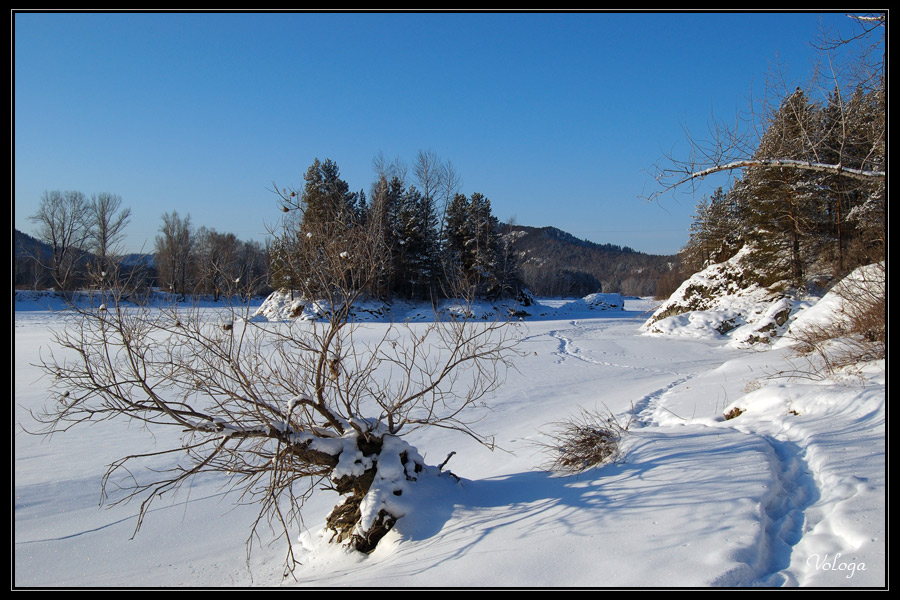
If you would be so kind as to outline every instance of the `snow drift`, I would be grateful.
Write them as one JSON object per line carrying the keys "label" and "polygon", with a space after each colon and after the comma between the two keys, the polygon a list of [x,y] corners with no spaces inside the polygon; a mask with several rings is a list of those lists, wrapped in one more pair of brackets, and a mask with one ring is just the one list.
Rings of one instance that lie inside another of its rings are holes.
{"label": "snow drift", "polygon": [[[532,319],[563,318],[568,314],[580,314],[586,311],[623,311],[625,303],[623,296],[616,293],[596,293],[580,298],[560,302],[558,306],[549,306],[535,303],[535,299],[528,293],[522,293],[518,299],[482,300],[471,302],[462,302],[450,299],[441,301],[435,306],[430,306],[426,303],[400,300],[392,302],[373,299],[355,303],[351,312],[351,319],[356,322],[412,322],[461,317],[479,320]],[[308,320],[320,320],[328,314],[330,307],[322,301],[303,299],[283,289],[270,294],[255,312],[253,316],[271,321]]]}

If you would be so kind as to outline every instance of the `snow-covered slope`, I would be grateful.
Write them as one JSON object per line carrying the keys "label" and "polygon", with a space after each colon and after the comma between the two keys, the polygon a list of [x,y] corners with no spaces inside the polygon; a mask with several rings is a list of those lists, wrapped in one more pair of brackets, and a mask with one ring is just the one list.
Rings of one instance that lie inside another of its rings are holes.
{"label": "snow-covered slope", "polygon": [[[873,264],[858,268],[839,281],[817,302],[807,310],[800,313],[792,321],[790,328],[778,345],[789,345],[803,340],[811,332],[827,328],[837,333],[845,333],[853,327],[852,321],[860,307],[860,303],[883,301],[886,293],[886,272],[884,264]],[[857,298],[857,303],[848,302],[848,298]]]}

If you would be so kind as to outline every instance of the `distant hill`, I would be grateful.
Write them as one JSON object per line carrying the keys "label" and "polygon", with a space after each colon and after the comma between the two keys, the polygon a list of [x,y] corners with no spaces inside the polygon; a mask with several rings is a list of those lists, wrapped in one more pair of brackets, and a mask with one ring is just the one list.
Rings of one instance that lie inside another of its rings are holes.
{"label": "distant hill", "polygon": [[14,258],[39,257],[46,260],[50,255],[50,249],[48,245],[27,234],[15,229],[14,234],[13,246]]}
{"label": "distant hill", "polygon": [[[14,258],[19,259],[25,258],[38,257],[47,262],[51,256],[51,250],[49,245],[37,239],[30,235],[15,229],[14,232],[14,242],[13,246]],[[151,267],[155,266],[155,254],[145,253],[131,253],[123,256],[121,261],[124,266],[135,266],[139,265],[147,267]]]}
{"label": "distant hill", "polygon": [[[30,235],[15,229],[13,238],[14,288],[21,289],[41,289],[52,287],[53,283],[47,267],[52,261],[52,251],[49,245],[37,239]],[[138,254],[134,253],[122,256],[121,265],[124,269],[139,266],[151,271],[155,268],[155,254]],[[82,260],[90,261],[94,256],[85,251],[82,256]]]}
{"label": "distant hill", "polygon": [[654,294],[660,278],[671,271],[677,264],[677,257],[672,255],[652,255],[639,252],[629,247],[612,244],[600,244],[581,239],[554,227],[533,227],[518,225],[504,225],[505,234],[512,242],[514,251],[518,258],[524,284],[537,296],[564,296],[581,297],[598,291],[619,293],[630,296],[646,296]]}

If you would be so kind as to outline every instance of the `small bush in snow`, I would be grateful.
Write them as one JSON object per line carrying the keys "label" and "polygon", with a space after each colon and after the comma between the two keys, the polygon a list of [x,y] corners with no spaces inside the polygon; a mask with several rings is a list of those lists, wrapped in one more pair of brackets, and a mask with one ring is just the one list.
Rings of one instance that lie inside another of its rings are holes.
{"label": "small bush in snow", "polygon": [[621,456],[621,440],[629,429],[630,421],[623,424],[610,412],[590,411],[582,409],[578,415],[555,424],[555,429],[551,434],[551,441],[542,445],[548,457],[547,470],[568,474],[574,474],[618,460]]}

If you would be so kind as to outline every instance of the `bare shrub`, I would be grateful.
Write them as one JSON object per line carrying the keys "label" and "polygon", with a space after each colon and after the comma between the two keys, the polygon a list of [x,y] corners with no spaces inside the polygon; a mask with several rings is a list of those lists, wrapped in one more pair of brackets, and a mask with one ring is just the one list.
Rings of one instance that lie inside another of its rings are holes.
{"label": "bare shrub", "polygon": [[465,317],[415,324],[384,324],[378,335],[361,335],[363,325],[353,320],[353,306],[379,273],[378,255],[361,230],[329,223],[329,230],[309,231],[320,242],[310,251],[290,254],[303,269],[303,290],[318,292],[315,297],[304,294],[303,303],[317,303],[319,320],[278,323],[257,322],[246,305],[237,305],[211,316],[191,306],[160,308],[135,306],[111,290],[105,309],[77,308],[77,319],[56,335],[57,351],[44,358],[43,371],[50,377],[53,400],[38,418],[47,434],[80,424],[121,418],[151,427],[176,427],[182,434],[170,447],[135,452],[111,464],[103,483],[104,491],[116,492],[113,502],[140,500],[139,528],[153,501],[201,473],[216,472],[243,500],[260,506],[248,540],[249,553],[259,524],[273,524],[287,543],[287,568],[295,565],[291,541],[300,527],[303,503],[319,488],[330,489],[345,497],[326,520],[335,540],[367,553],[402,515],[392,508],[391,498],[422,477],[439,474],[401,437],[424,426],[457,430],[492,448],[494,439],[472,428],[485,398],[502,383],[516,344],[515,326],[502,322],[475,322]]}
{"label": "bare shrub", "polygon": [[820,370],[826,373],[832,373],[844,367],[861,362],[883,359],[886,355],[886,266],[882,263],[858,269],[843,279],[831,290],[840,300],[840,308],[829,323],[807,324],[791,332],[799,354],[815,356],[821,363]]}
{"label": "bare shrub", "polygon": [[544,468],[548,470],[565,474],[576,474],[591,468],[617,461],[621,456],[621,441],[631,425],[631,419],[623,424],[609,411],[589,411],[582,408],[577,415],[555,424],[554,430],[550,433],[551,441],[540,444],[548,458]]}

